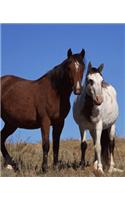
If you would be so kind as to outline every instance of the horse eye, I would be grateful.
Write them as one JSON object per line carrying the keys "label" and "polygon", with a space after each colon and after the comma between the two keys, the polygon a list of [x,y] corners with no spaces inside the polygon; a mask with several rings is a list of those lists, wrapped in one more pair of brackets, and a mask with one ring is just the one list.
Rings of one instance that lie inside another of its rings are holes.
{"label": "horse eye", "polygon": [[91,79],[89,79],[88,81],[88,85],[89,84],[93,85],[94,83],[95,82]]}

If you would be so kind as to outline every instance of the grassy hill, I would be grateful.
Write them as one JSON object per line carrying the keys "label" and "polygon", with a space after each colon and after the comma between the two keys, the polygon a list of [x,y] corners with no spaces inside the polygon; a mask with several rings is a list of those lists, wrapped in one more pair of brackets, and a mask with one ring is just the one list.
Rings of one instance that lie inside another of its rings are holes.
{"label": "grassy hill", "polygon": [[[95,173],[93,169],[93,165],[94,151],[92,141],[88,140],[88,147],[86,155],[86,159],[89,163],[87,167],[83,170],[79,167],[80,157],[81,152],[80,151],[80,141],[76,140],[64,140],[66,141],[61,141],[60,146],[59,161],[60,159],[60,170],[56,171],[53,170],[52,161],[53,156],[52,151],[52,145],[50,146],[49,159],[49,168],[47,173],[43,174],[41,170],[42,156],[41,145],[40,143],[36,144],[23,143],[19,142],[15,144],[9,143],[7,145],[9,152],[13,157],[16,162],[17,162],[19,166],[20,172],[16,173],[12,170],[11,170],[4,168],[3,163],[3,159],[1,155],[1,176],[6,177],[13,177],[11,176],[18,177],[22,176],[29,177],[39,176],[42,177],[67,177],[71,176],[84,177],[92,177],[99,176],[99,174]],[[121,176],[125,176],[125,143],[125,139],[120,138],[116,138],[115,159],[116,167],[117,167],[124,170],[124,172],[120,173],[116,172],[111,175],[105,172],[105,176],[117,176],[117,177]]]}

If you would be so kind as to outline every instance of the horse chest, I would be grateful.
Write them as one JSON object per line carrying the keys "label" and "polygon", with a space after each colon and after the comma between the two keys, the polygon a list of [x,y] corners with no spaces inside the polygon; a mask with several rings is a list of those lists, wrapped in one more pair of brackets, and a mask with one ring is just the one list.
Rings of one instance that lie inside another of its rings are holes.
{"label": "horse chest", "polygon": [[78,119],[79,123],[77,123],[82,125],[83,128],[84,126],[84,129],[89,129],[90,130],[95,129],[96,123],[99,122],[100,118],[99,114],[98,116],[89,116],[89,117],[84,114],[81,115],[80,113],[79,117],[79,121]]}
{"label": "horse chest", "polygon": [[70,109],[70,103],[68,99],[60,98],[62,97],[58,97],[53,101],[49,100],[47,104],[47,111],[49,115],[52,120],[57,120],[62,118],[64,119],[67,115]]}
{"label": "horse chest", "polygon": [[103,127],[104,129],[110,127],[116,120],[118,116],[118,106],[116,102],[115,106],[113,103],[112,106],[109,107],[109,109],[105,109],[105,107],[102,112],[102,119]]}
{"label": "horse chest", "polygon": [[118,106],[116,100],[112,105],[112,106],[110,105],[109,107],[105,106],[105,103],[102,104],[99,109],[93,109],[90,114],[90,112],[87,113],[86,109],[84,110],[85,109],[80,110],[80,109],[81,108],[77,109],[77,113],[76,120],[77,118],[77,123],[83,125],[81,126],[85,128],[83,129],[88,129],[90,130],[95,128],[97,123],[101,120],[102,121],[102,125],[103,129],[106,129],[110,127],[116,120],[118,116]]}

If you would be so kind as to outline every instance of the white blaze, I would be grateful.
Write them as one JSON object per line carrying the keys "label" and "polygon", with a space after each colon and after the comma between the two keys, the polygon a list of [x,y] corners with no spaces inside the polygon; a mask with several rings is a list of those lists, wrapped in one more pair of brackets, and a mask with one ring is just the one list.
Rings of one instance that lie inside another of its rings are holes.
{"label": "white blaze", "polygon": [[78,71],[79,67],[79,65],[80,65],[78,61],[76,61],[75,64],[76,71]]}
{"label": "white blaze", "polygon": [[77,89],[79,90],[80,88],[80,83],[81,82],[77,81],[76,88]]}

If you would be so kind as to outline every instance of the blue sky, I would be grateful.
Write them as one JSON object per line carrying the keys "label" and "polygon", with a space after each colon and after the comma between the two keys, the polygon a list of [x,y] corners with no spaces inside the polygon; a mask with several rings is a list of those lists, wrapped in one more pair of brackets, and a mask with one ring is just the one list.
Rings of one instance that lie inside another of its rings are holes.
{"label": "blue sky", "polygon": [[[86,65],[90,60],[94,66],[98,66],[99,64],[104,63],[104,69],[103,74],[106,81],[114,85],[116,89],[118,94],[119,112],[120,112],[119,117],[117,121],[117,135],[122,137],[125,136],[125,126],[124,122],[125,118],[125,25],[121,24],[24,24],[3,24],[1,29],[2,33],[2,54],[1,73],[2,75],[11,74],[15,75],[20,76],[27,79],[36,79],[43,75],[47,71],[63,61],[66,58],[68,49],[71,48],[74,53],[80,52],[83,47],[86,51],[86,57],[85,55]],[[62,132],[61,139],[68,139],[72,138],[79,139],[80,137],[79,130],[73,119],[72,114],[72,107],[66,120],[64,128]],[[31,142],[38,142],[41,138],[40,130],[30,130],[18,129],[11,138],[13,140],[25,140]],[[72,94],[71,99],[71,105],[76,97]],[[2,124],[3,127],[3,121]],[[51,133],[50,136],[51,139]]]}

